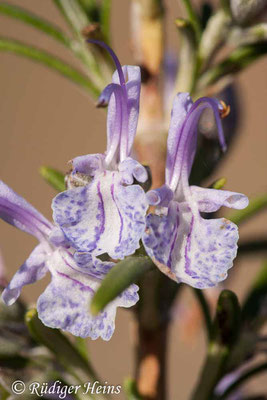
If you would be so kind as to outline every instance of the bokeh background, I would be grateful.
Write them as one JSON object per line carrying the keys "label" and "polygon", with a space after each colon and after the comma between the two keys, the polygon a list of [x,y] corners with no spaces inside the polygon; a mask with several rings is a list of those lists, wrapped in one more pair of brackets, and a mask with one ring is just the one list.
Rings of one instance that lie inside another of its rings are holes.
{"label": "bokeh background", "polygon": [[[47,69],[30,61],[8,54],[0,54],[0,178],[28,200],[50,219],[51,215],[50,203],[55,193],[40,177],[38,171],[41,165],[49,165],[64,171],[68,169],[67,161],[78,155],[104,151],[106,141],[105,112],[96,109],[93,102],[68,81]],[[239,76],[235,81],[239,93],[241,120],[239,127],[239,136],[224,162],[216,172],[214,178],[227,177],[226,189],[244,193],[251,197],[266,192],[267,148],[267,113],[266,109],[267,89],[267,59],[262,59]],[[201,366],[205,350],[205,342],[204,333],[192,315],[196,311],[188,288],[182,302],[173,310],[174,322],[170,331],[169,360],[169,399],[187,400]],[[110,342],[106,343],[100,340],[87,342],[91,357],[104,380],[111,384],[121,384],[125,376],[132,374],[134,362],[134,321],[131,313],[122,310],[118,313],[116,331]],[[35,243],[34,239],[1,222],[0,227],[0,244],[6,266],[9,279],[26,258]],[[133,63],[130,44],[129,19],[129,0],[114,0],[112,11],[112,28],[114,48],[123,63]],[[0,21],[0,34],[20,39],[41,47],[67,60],[71,60],[70,54],[52,40],[30,28],[1,16]],[[240,298],[244,296],[246,289],[262,264],[263,256],[241,258],[231,271],[226,286],[234,289]],[[16,0],[18,4],[43,16],[67,30],[68,29],[51,0]],[[181,15],[179,1],[170,0],[166,2],[167,24],[167,49],[179,53],[179,43],[173,22],[174,18]],[[267,233],[267,213],[265,212],[242,226],[240,234],[242,239]],[[34,303],[48,280],[48,277],[41,282],[23,289],[23,297],[29,302]],[[267,392],[267,376],[263,376],[257,382],[257,388]],[[121,394],[116,398],[124,398]]]}

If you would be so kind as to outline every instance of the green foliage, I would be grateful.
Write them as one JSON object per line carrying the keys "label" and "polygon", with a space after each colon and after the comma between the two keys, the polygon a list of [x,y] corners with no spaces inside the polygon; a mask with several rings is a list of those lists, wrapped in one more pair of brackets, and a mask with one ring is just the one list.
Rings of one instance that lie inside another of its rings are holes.
{"label": "green foliage", "polygon": [[124,389],[126,396],[127,400],[142,400],[142,398],[138,391],[137,387],[136,382],[135,380],[131,378],[127,378],[124,382]]}
{"label": "green foliage", "polygon": [[66,189],[65,186],[65,177],[63,173],[53,168],[45,166],[40,167],[40,173],[47,183],[49,184],[55,189],[60,192],[64,191]]}
{"label": "green foliage", "polygon": [[20,55],[40,63],[66,77],[74,83],[83,88],[86,92],[91,94],[95,96],[99,96],[99,91],[92,81],[85,75],[64,61],[57,57],[45,51],[16,40],[0,37],[0,51],[3,51],[13,53],[17,55]]}
{"label": "green foliage", "polygon": [[259,329],[266,320],[267,312],[265,308],[267,303],[267,262],[265,262],[260,272],[252,286],[244,302],[242,309],[242,324],[249,325],[250,329],[253,327]]}
{"label": "green foliage", "polygon": [[56,329],[49,328],[43,325],[38,316],[36,309],[30,309],[25,316],[25,321],[31,335],[35,341],[49,349],[55,356],[58,362],[70,373],[79,380],[87,378],[93,378],[98,380],[94,371],[89,363],[63,333]]}
{"label": "green foliage", "polygon": [[70,48],[71,46],[71,39],[67,36],[57,27],[48,21],[28,11],[23,8],[16,6],[4,2],[0,2],[0,14],[2,14],[22,22],[31,26],[47,34],[64,45]]}
{"label": "green foliage", "polygon": [[91,305],[91,311],[93,315],[96,315],[105,308],[105,306],[113,300],[122,292],[129,287],[132,283],[136,283],[146,272],[152,269],[154,265],[152,261],[149,257],[128,257],[123,260],[117,263],[104,278],[100,286],[96,292],[92,300]]}

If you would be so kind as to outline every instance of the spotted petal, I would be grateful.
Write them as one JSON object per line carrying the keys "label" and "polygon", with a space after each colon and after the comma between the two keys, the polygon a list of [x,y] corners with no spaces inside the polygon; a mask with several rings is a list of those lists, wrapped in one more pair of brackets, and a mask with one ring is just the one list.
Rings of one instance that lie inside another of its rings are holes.
{"label": "spotted petal", "polygon": [[145,216],[148,205],[144,191],[139,185],[123,186],[121,183],[121,176],[119,172],[105,171],[96,175],[92,183],[84,187],[71,189],[57,195],[53,202],[54,219],[61,228],[69,241],[76,250],[84,252],[93,252],[96,256],[107,252],[113,259],[120,259],[133,253],[139,246],[139,242],[145,229]]}
{"label": "spotted petal", "polygon": [[186,203],[182,203],[172,202],[167,216],[162,216],[153,215],[148,217],[147,230],[144,236],[143,241],[147,252],[161,270],[171,278],[179,282],[184,282],[196,288],[206,288],[214,286],[226,278],[228,269],[232,267],[237,250],[238,231],[236,225],[225,219],[217,219],[205,220],[198,215],[194,215],[189,207]]}
{"label": "spotted petal", "polygon": [[71,256],[67,257],[56,251],[53,258],[50,263],[50,270],[52,274],[52,280],[43,294],[39,297],[37,306],[39,317],[45,325],[54,328],[62,329],[71,333],[76,336],[84,337],[90,337],[93,339],[100,337],[105,340],[109,340],[114,332],[116,309],[118,306],[129,307],[133,305],[138,301],[137,286],[133,285],[107,306],[99,316],[93,317],[89,312],[90,301],[101,281],[85,273],[74,264]]}
{"label": "spotted petal", "polygon": [[8,305],[12,305],[16,301],[20,294],[23,286],[34,283],[39,280],[43,278],[47,272],[46,261],[47,254],[45,250],[42,245],[38,245],[33,251],[29,257],[26,261],[15,274],[8,286],[4,289],[2,296],[3,301]]}
{"label": "spotted petal", "polygon": [[191,186],[190,189],[193,196],[198,203],[199,211],[204,212],[215,212],[223,206],[230,208],[239,209],[246,208],[249,202],[247,197],[243,194],[224,190],[220,190],[203,188],[195,186]]}

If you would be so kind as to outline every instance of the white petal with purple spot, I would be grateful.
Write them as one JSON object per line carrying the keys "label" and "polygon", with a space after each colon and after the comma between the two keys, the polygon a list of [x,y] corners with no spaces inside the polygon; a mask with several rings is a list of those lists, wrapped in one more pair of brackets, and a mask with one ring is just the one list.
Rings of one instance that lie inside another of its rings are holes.
{"label": "white petal with purple spot", "polygon": [[113,258],[117,259],[122,258],[133,253],[139,246],[139,242],[145,229],[145,216],[148,204],[144,191],[139,185],[123,186],[120,181],[121,177],[119,172],[106,171],[96,175],[92,183],[84,187],[71,189],[57,195],[53,202],[54,219],[63,231],[66,237],[71,243],[76,250],[84,252],[92,252],[96,255],[107,253]]}

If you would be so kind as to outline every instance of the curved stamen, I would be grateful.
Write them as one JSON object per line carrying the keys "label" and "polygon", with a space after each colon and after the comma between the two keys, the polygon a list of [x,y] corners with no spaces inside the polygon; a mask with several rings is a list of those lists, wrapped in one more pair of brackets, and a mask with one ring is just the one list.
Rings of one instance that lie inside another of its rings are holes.
{"label": "curved stamen", "polygon": [[118,123],[120,119],[121,125],[119,130],[117,126],[119,124],[116,122],[116,128],[120,134],[120,136],[117,143],[117,133],[113,134],[112,138],[116,135],[116,142],[111,146],[112,152],[108,151],[107,159],[106,161],[110,163],[112,158],[115,154],[118,144],[120,145],[120,151],[119,156],[121,161],[125,160],[128,156],[128,125],[129,121],[128,108],[128,98],[125,79],[121,64],[118,58],[112,49],[106,44],[104,42],[92,39],[89,39],[88,42],[97,44],[107,50],[115,63],[119,78],[121,91],[119,100],[119,90],[113,92],[116,98],[116,103],[118,106],[118,112],[120,116],[117,120]]}
{"label": "curved stamen", "polygon": [[[226,145],[220,116],[220,112],[222,109],[222,105],[215,100],[207,97],[202,97],[195,102],[190,109],[181,129],[182,129],[181,139],[178,146],[170,184],[170,186],[174,192],[177,187],[182,170],[187,176],[187,182],[191,169],[196,149],[197,127],[201,114],[205,109],[210,108],[213,110],[217,126],[219,141],[223,151],[226,151]],[[191,155],[189,154],[191,148]]]}
{"label": "curved stamen", "polygon": [[123,87],[125,84],[125,80],[124,75],[122,69],[122,67],[118,58],[112,49],[105,43],[101,41],[93,39],[88,39],[87,42],[96,44],[106,49],[112,58],[116,66],[116,68],[118,72],[120,83]]}

